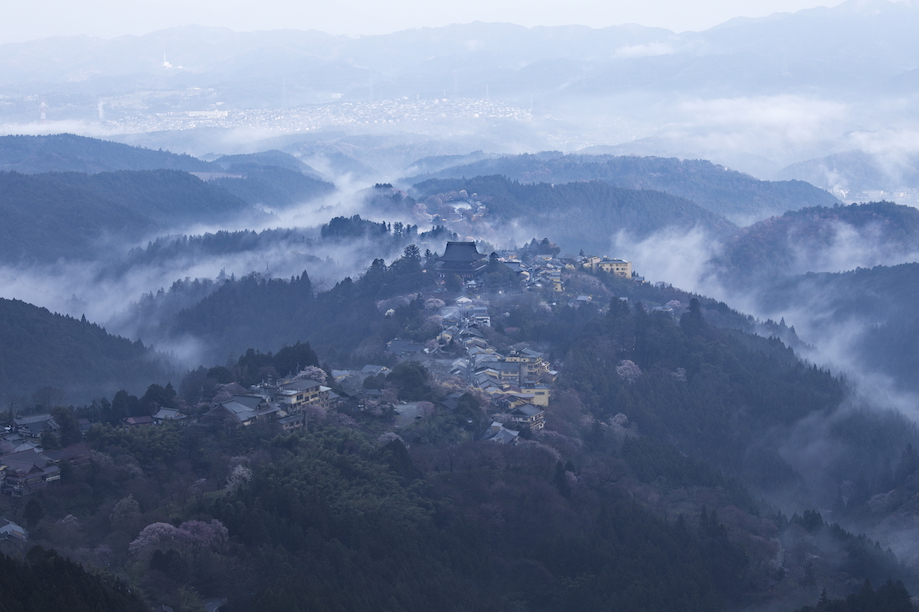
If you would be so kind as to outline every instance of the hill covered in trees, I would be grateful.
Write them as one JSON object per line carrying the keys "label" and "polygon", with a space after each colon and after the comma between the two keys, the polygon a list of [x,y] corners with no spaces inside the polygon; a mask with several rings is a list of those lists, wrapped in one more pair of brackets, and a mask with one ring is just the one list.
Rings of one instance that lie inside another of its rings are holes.
{"label": "hill covered in trees", "polygon": [[285,208],[292,205],[304,203],[332,193],[336,189],[332,184],[306,175],[299,171],[279,166],[268,166],[250,163],[235,163],[228,166],[227,173],[242,174],[244,178],[225,177],[213,179],[210,183],[221,188],[251,204],[275,208]]}
{"label": "hill covered in trees", "polygon": [[120,170],[147,170],[170,169],[188,172],[220,171],[209,163],[188,155],[150,149],[66,133],[43,136],[16,135],[0,136],[0,170],[32,174],[52,172],[76,172],[87,173],[110,172]]}
{"label": "hill covered in trees", "polygon": [[688,200],[658,191],[619,188],[600,181],[553,184],[544,183],[530,184],[495,175],[464,179],[432,179],[415,184],[410,192],[413,199],[396,202],[396,206],[413,207],[417,200],[428,213],[452,222],[449,227],[461,233],[490,230],[498,239],[510,224],[532,233],[543,232],[541,228],[552,227],[554,239],[564,248],[576,252],[580,249],[604,252],[608,250],[611,238],[620,231],[636,238],[644,238],[659,230],[670,228],[685,231],[695,227],[706,230],[716,236],[723,236],[735,228],[730,222]]}
{"label": "hill covered in trees", "polygon": [[54,551],[35,546],[22,560],[0,554],[0,609],[4,612],[44,612],[52,610],[70,610],[76,612],[145,612],[149,609],[136,594],[132,594],[127,584],[109,575],[88,572],[79,564],[60,556]]}
{"label": "hill covered in trees", "polygon": [[156,354],[141,343],[110,335],[102,328],[86,321],[51,313],[47,310],[18,301],[0,298],[0,387],[8,398],[20,396],[30,397],[41,388],[57,389],[67,402],[85,402],[123,388],[137,390],[144,388],[152,382],[164,383],[176,374],[163,355]]}
{"label": "hill covered in trees", "polygon": [[[287,434],[270,421],[236,429],[208,421],[123,430],[97,423],[85,438],[94,453],[89,464],[72,466],[59,483],[45,490],[32,530],[38,540],[95,567],[105,563],[151,601],[174,603],[205,597],[228,597],[230,610],[307,610],[320,602],[343,609],[595,610],[608,605],[647,610],[722,610],[781,601],[788,609],[816,601],[822,588],[832,597],[847,597],[854,585],[899,580],[915,591],[916,575],[889,551],[835,523],[838,517],[855,516],[862,497],[853,497],[829,521],[813,509],[789,517],[759,499],[759,493],[789,492],[800,504],[823,507],[825,498],[863,469],[867,483],[883,472],[884,456],[918,442],[917,431],[894,417],[855,412],[832,419],[847,391],[844,381],[798,361],[780,342],[710,325],[716,311],[732,318],[724,304],[695,299],[673,288],[644,286],[610,278],[601,280],[633,299],[630,305],[615,296],[605,309],[590,305],[540,309],[538,299],[518,301],[505,322],[560,357],[561,379],[547,414],[547,426],[511,447],[478,441],[466,418],[441,409],[394,433],[387,415],[353,409],[311,414],[307,429]],[[298,344],[271,355],[248,350],[231,366],[214,365],[205,375],[243,384],[261,376],[260,365],[279,371],[319,362],[309,345]],[[834,422],[824,442],[835,449],[819,480],[803,473],[803,458],[785,454],[782,444],[805,423]],[[376,265],[361,278],[329,293],[340,311],[392,294],[387,286],[401,279],[405,291],[425,286]],[[355,338],[378,324],[403,337],[418,326],[418,303],[398,307],[353,334]],[[262,293],[280,302],[303,291],[305,278],[261,288],[249,284],[231,298]],[[77,410],[76,415],[107,415],[139,400],[123,393]],[[412,363],[396,365],[385,381],[401,394],[408,369],[428,377],[424,367]],[[448,390],[428,378],[419,397],[435,405]],[[650,305],[689,300],[680,321]],[[908,479],[919,473],[919,461],[901,460],[895,472]],[[473,416],[487,408],[471,393],[464,401]],[[179,388],[211,388],[192,372]],[[177,405],[178,398],[159,387],[160,405]],[[184,409],[202,415],[209,407],[191,402]],[[489,340],[500,344],[503,333],[497,325]],[[327,319],[312,317],[314,328],[326,327]]]}
{"label": "hill covered in trees", "polygon": [[89,175],[75,172],[32,175],[0,171],[0,213],[4,220],[0,232],[0,259],[8,263],[37,261],[48,262],[62,258],[87,260],[96,257],[99,246],[115,244],[119,246],[158,232],[165,232],[196,223],[222,223],[248,215],[258,215],[244,201],[189,174],[173,170],[107,172]]}
{"label": "hill covered in trees", "polygon": [[860,371],[884,374],[892,380],[898,388],[919,392],[915,374],[918,363],[915,349],[919,336],[915,305],[919,299],[919,289],[915,281],[919,274],[919,263],[909,263],[893,266],[879,266],[837,273],[810,273],[789,278],[774,284],[758,300],[765,313],[793,312],[806,313],[798,316],[808,323],[809,338],[815,342],[839,335],[844,329],[845,348],[844,363],[856,364]]}
{"label": "hill covered in trees", "polygon": [[726,286],[745,289],[768,288],[770,281],[808,272],[834,272],[914,260],[919,250],[919,210],[887,201],[843,206],[805,208],[762,221],[741,229],[725,241],[718,255],[710,262],[713,272]]}
{"label": "hill covered in trees", "polygon": [[710,211],[733,220],[759,219],[804,207],[829,206],[839,201],[829,193],[802,181],[764,181],[704,160],[682,160],[670,158],[599,155],[565,155],[556,152],[503,156],[450,167],[404,180],[412,184],[433,178],[444,179],[498,174],[523,183],[562,183],[592,181],[602,181],[616,187],[637,190],[656,190],[690,200]]}

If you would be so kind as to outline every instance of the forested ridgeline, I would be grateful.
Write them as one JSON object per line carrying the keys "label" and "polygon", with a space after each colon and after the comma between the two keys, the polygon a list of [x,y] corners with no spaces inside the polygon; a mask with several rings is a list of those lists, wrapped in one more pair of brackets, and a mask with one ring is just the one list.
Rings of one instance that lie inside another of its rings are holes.
{"label": "forested ridgeline", "polygon": [[237,163],[229,166],[227,172],[233,174],[241,174],[244,178],[216,178],[210,182],[214,185],[220,187],[250,204],[282,209],[297,204],[302,204],[334,192],[335,188],[331,183],[305,175],[298,171],[287,168],[249,163]]}
{"label": "forested ridgeline", "polygon": [[[723,236],[733,231],[735,227],[729,221],[689,200],[659,191],[620,188],[598,181],[557,184],[527,184],[496,175],[465,179],[431,179],[414,185],[410,192],[415,200],[401,202],[401,206],[411,210],[416,200],[424,204],[429,214],[451,215],[449,211],[441,209],[445,203],[476,199],[486,206],[477,224],[491,224],[497,232],[507,223],[515,222],[536,233],[543,232],[545,227],[553,227],[552,237],[566,250],[576,253],[579,249],[602,252],[609,248],[610,236],[622,231],[636,238],[644,238],[669,226],[685,232],[694,227],[706,230],[714,236]],[[458,193],[464,190],[468,195],[463,197]]]}
{"label": "forested ridgeline", "polygon": [[655,190],[691,200],[711,212],[731,218],[762,218],[807,206],[831,206],[838,201],[830,193],[802,181],[762,181],[704,160],[681,160],[674,158],[597,155],[564,155],[558,152],[539,153],[497,157],[449,167],[403,180],[412,184],[434,178],[439,179],[497,175],[527,183],[550,183],[555,184],[590,181],[600,181],[625,189]]}
{"label": "forested ridgeline", "polygon": [[291,279],[267,279],[254,275],[230,280],[192,307],[177,314],[168,324],[167,331],[174,336],[190,335],[202,341],[210,356],[239,353],[247,347],[273,351],[293,337],[307,340],[324,353],[350,353],[363,344],[369,353],[382,353],[385,342],[398,334],[401,317],[386,317],[377,305],[380,300],[434,288],[434,274],[422,270],[422,258],[416,247],[410,252],[388,266],[380,258],[358,279],[345,278],[327,291],[315,292],[307,273]]}
{"label": "forested ridgeline", "polygon": [[222,171],[221,168],[186,154],[175,154],[167,151],[142,148],[119,143],[65,133],[42,136],[10,135],[0,137],[0,170],[32,174],[52,172],[70,172],[93,173],[123,170],[146,170],[171,169],[189,172],[207,172]]}
{"label": "forested ridgeline", "polygon": [[790,276],[811,272],[835,272],[859,267],[868,268],[881,264],[896,264],[913,258],[919,236],[919,210],[885,201],[844,206],[814,207],[789,212],[743,228],[725,241],[723,248],[710,262],[712,271],[726,287],[759,292],[767,301],[774,284]]}
{"label": "forested ridgeline", "polygon": [[0,386],[8,399],[24,396],[29,398],[41,388],[53,388],[64,394],[56,401],[83,402],[112,393],[122,388],[139,391],[155,381],[162,383],[178,375],[165,356],[155,353],[140,342],[110,335],[102,327],[86,321],[51,313],[47,310],[16,300],[0,299]]}
{"label": "forested ridgeline", "polygon": [[832,337],[841,328],[846,329],[848,359],[866,374],[879,374],[892,381],[897,389],[913,392],[919,389],[915,373],[919,363],[915,347],[919,341],[919,323],[914,306],[919,298],[919,264],[906,263],[894,266],[879,266],[838,273],[809,273],[774,282],[770,291],[763,293],[760,303],[765,312],[800,311],[809,321],[810,335],[817,339]]}
{"label": "forested ridgeline", "polygon": [[[786,167],[777,174],[781,177],[796,178],[825,188],[831,189],[839,184],[839,177],[845,177],[845,188],[850,191],[890,191],[892,186],[890,166],[878,156],[859,150],[849,150],[824,157],[797,162]],[[898,161],[895,187],[899,188],[919,185],[919,157],[913,153],[905,153]]]}
{"label": "forested ridgeline", "polygon": [[95,258],[101,245],[127,243],[157,231],[164,232],[187,224],[225,222],[243,215],[256,215],[244,201],[187,173],[173,170],[107,172],[91,175],[71,172],[33,175],[0,172],[0,213],[5,221],[0,228],[0,258],[7,263],[49,262],[62,258],[88,260]]}

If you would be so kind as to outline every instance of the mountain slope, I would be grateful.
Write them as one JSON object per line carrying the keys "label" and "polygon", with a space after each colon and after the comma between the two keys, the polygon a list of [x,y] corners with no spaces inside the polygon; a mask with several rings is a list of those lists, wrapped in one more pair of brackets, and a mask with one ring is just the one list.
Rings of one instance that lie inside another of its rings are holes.
{"label": "mountain slope", "polygon": [[189,172],[201,172],[216,171],[211,164],[188,155],[159,151],[65,133],[45,136],[0,136],[0,170],[13,171],[30,174],[71,171],[90,173],[121,170],[142,170],[171,169]]}
{"label": "mountain slope", "polygon": [[637,238],[644,238],[662,229],[674,227],[684,231],[697,227],[722,236],[733,231],[734,226],[723,218],[702,208],[693,202],[658,191],[623,189],[599,181],[572,183],[558,185],[521,183],[499,176],[480,176],[472,179],[431,179],[414,185],[410,193],[424,206],[427,213],[451,223],[450,227],[462,234],[491,229],[499,238],[503,233],[506,241],[507,224],[511,223],[531,236],[549,234],[564,248],[577,252],[581,249],[607,252],[613,237],[621,231]]}
{"label": "mountain slope", "polygon": [[36,175],[0,172],[0,215],[5,221],[0,227],[0,259],[7,262],[26,261],[53,261],[60,257],[87,259],[104,243],[135,241],[155,231],[166,231],[195,223],[222,223],[252,212],[245,202],[186,173],[173,170],[123,171],[90,175],[78,173],[55,173]]}
{"label": "mountain slope", "polygon": [[163,383],[176,375],[163,356],[155,353],[141,343],[110,335],[97,325],[56,314],[21,301],[0,298],[0,387],[8,397],[28,396],[44,386],[63,390],[67,402],[84,402],[94,398],[108,396],[123,388],[136,392],[155,382]]}
{"label": "mountain slope", "polygon": [[429,178],[454,178],[498,174],[527,183],[536,182],[559,183],[599,180],[621,188],[634,189],[653,189],[691,200],[710,211],[730,218],[751,217],[761,218],[809,206],[834,204],[838,201],[831,194],[800,181],[762,181],[704,160],[681,160],[670,158],[599,155],[565,155],[548,152],[539,154],[502,157],[443,169],[430,174],[404,180],[411,184]]}
{"label": "mountain slope", "polygon": [[743,228],[725,242],[719,254],[711,261],[713,273],[727,286],[748,289],[786,277],[811,272],[837,272],[860,267],[871,267],[881,264],[887,265],[916,260],[919,249],[919,209],[886,202],[845,206],[815,207],[786,213]]}

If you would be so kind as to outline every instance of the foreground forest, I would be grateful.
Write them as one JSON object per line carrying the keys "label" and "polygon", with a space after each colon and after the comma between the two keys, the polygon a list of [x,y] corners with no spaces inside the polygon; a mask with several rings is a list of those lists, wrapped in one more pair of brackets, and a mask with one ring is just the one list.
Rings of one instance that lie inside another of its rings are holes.
{"label": "foreground forest", "polygon": [[[358,338],[423,335],[423,303],[403,300],[390,317],[379,315],[378,301],[428,286],[416,253],[409,252],[389,267],[379,261],[359,278],[314,296],[306,278],[269,282],[231,281],[211,297],[205,310],[189,310],[180,321],[213,321],[215,334],[225,316],[252,310],[308,308],[313,325],[330,326],[318,355],[305,343],[272,354],[251,350],[229,363],[196,370],[174,385],[151,385],[142,397],[123,392],[85,406],[55,409],[63,423],[83,417],[95,423],[83,436],[87,459],[63,464],[61,481],[28,498],[0,499],[0,514],[28,527],[31,541],[77,561],[93,572],[116,575],[151,604],[167,604],[178,610],[200,610],[205,598],[227,598],[226,610],[492,609],[497,610],[714,610],[778,604],[789,610],[847,597],[869,581],[917,592],[917,565],[856,531],[875,520],[874,494],[908,495],[919,480],[919,432],[901,416],[860,408],[845,381],[796,358],[782,342],[741,331],[755,323],[721,304],[665,286],[653,287],[611,277],[586,275],[578,282],[598,282],[611,297],[605,303],[542,309],[540,294],[508,295],[488,336],[499,347],[523,340],[545,347],[561,366],[544,430],[527,435],[515,447],[477,441],[487,422],[485,398],[470,393],[454,411],[439,404],[454,388],[409,361],[396,366],[381,383],[398,399],[424,400],[439,408],[406,428],[392,432],[391,415],[344,408],[311,416],[306,430],[286,434],[272,421],[239,428],[214,420],[123,429],[120,419],[171,407],[201,418],[226,383],[251,384],[270,371],[280,375],[295,367],[360,363]],[[784,444],[817,424],[835,450],[818,475]],[[651,306],[676,302],[683,304],[679,318]],[[332,352],[336,333],[343,348]]]}

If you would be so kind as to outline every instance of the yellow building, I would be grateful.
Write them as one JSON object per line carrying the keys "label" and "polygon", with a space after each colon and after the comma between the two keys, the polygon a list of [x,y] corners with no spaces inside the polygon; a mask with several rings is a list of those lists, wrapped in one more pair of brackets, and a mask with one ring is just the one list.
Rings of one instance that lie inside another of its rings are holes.
{"label": "yellow building", "polygon": [[628,261],[606,257],[591,256],[583,259],[582,266],[589,269],[593,272],[601,271],[625,278],[631,278],[632,274],[632,264]]}
{"label": "yellow building", "polygon": [[521,385],[520,389],[522,394],[533,396],[529,401],[536,406],[547,407],[549,403],[549,394],[550,390],[548,386],[544,385]]}

